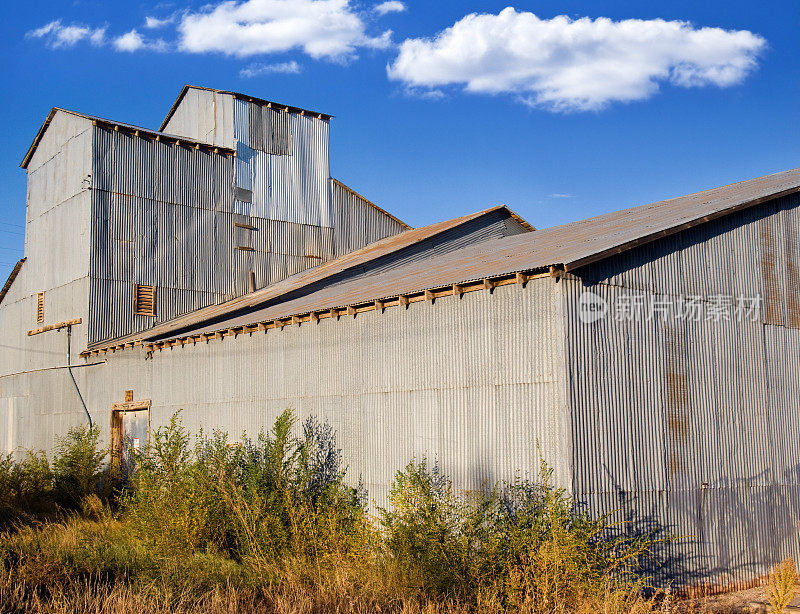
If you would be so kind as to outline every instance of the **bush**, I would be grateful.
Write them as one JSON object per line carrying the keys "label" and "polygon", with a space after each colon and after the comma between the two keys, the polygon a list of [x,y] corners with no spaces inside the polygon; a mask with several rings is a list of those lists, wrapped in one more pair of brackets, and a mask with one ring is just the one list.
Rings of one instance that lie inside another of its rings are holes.
{"label": "bush", "polygon": [[192,451],[189,446],[189,435],[175,415],[168,427],[156,430],[149,446],[138,460],[139,467],[133,478],[133,488],[124,501],[128,520],[141,537],[165,552],[199,549],[223,553],[237,560],[274,561],[287,554],[317,558],[330,553],[345,553],[356,547],[367,526],[363,496],[343,483],[345,472],[340,465],[340,456],[332,429],[310,418],[304,423],[302,439],[292,437],[293,417],[289,410],[278,417],[270,433],[261,435],[254,441],[247,439],[240,445],[232,445],[225,434],[217,432],[208,437],[201,433]]}
{"label": "bush", "polygon": [[551,485],[552,471],[542,462],[540,483],[535,484],[524,481],[499,485],[490,492],[454,496],[449,480],[424,458],[399,472],[391,489],[391,510],[381,510],[381,523],[386,533],[385,546],[391,562],[412,585],[434,595],[473,602],[488,601],[505,608],[539,612],[562,611],[585,599],[597,599],[609,592],[630,586],[631,575],[638,568],[639,558],[648,552],[648,538],[609,538],[610,526],[606,518],[594,519],[579,510],[563,490]]}
{"label": "bush", "polygon": [[52,465],[43,454],[29,454],[20,463],[0,456],[0,513],[7,522],[49,519],[48,524],[19,528],[0,539],[0,563],[5,567],[0,583],[0,607],[7,594],[39,611],[53,611],[36,600],[43,594],[66,603],[77,595],[122,591],[161,604],[163,611],[211,597],[223,589],[244,597],[254,612],[262,606],[288,611],[296,601],[309,605],[309,611],[502,612],[652,612],[653,601],[641,597],[642,579],[637,575],[651,543],[649,537],[625,537],[605,518],[593,519],[552,482],[552,472],[543,462],[537,482],[500,483],[487,492],[458,493],[436,464],[423,457],[398,472],[390,492],[391,507],[380,511],[377,527],[365,512],[366,493],[345,483],[346,469],[331,426],[309,418],[297,429],[291,411],[281,413],[268,433],[233,444],[225,433],[200,434],[194,441],[175,413],[168,425],[153,432],[149,445],[135,455],[130,481],[119,498],[120,513],[112,513],[113,494],[96,429],[76,428],[60,439]]}
{"label": "bush", "polygon": [[107,453],[99,449],[99,427],[78,426],[70,429],[65,437],[57,437],[55,449],[56,453],[52,464],[53,486],[57,500],[65,508],[78,509],[86,496],[99,493],[102,485],[106,482],[107,472],[104,462]]}

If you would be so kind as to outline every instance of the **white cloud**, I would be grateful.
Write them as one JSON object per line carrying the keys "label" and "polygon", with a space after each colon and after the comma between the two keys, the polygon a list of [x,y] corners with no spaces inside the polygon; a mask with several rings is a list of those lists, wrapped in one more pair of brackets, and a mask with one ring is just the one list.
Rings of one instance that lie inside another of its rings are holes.
{"label": "white cloud", "polygon": [[105,43],[106,26],[94,28],[81,25],[70,25],[66,26],[59,20],[55,20],[39,28],[27,32],[26,37],[45,39],[47,45],[53,48],[70,47],[83,40],[88,40],[92,45],[99,46]]}
{"label": "white cloud", "polygon": [[314,59],[324,58],[341,62],[354,58],[359,47],[386,48],[390,43],[391,32],[387,31],[377,37],[368,37],[364,20],[350,7],[349,0],[246,0],[241,2],[227,1],[205,10],[184,14],[178,27],[180,35],[180,47],[185,51],[200,53],[205,52],[217,52],[242,57],[288,51],[299,48]]}
{"label": "white cloud", "polygon": [[407,9],[406,5],[398,0],[389,0],[373,6],[373,11],[380,15],[384,15],[388,13],[397,12],[403,12]]}
{"label": "white cloud", "polygon": [[114,39],[113,44],[114,48],[118,51],[127,52],[134,52],[142,50],[161,51],[165,51],[169,45],[162,39],[148,40],[141,36],[136,29],[132,30]]}
{"label": "white cloud", "polygon": [[576,197],[572,194],[568,193],[553,193],[549,195],[550,198],[559,199],[567,199]]}
{"label": "white cloud", "polygon": [[518,12],[509,6],[498,14],[470,14],[430,39],[408,39],[401,44],[399,56],[387,68],[389,77],[414,88],[433,88],[461,84],[467,92],[515,95],[525,103],[562,111],[599,109],[614,101],[644,100],[657,92],[660,82],[668,82],[681,87],[728,86],[741,82],[756,66],[758,57],[767,44],[763,38],[746,30],[732,31],[709,27],[697,28],[686,22],[656,19],[613,21],[606,18],[574,20],[564,16],[544,20],[529,12]]}
{"label": "white cloud", "polygon": [[161,28],[170,24],[174,22],[176,18],[176,14],[174,14],[166,18],[158,18],[150,16],[145,16],[145,28],[150,29],[156,29]]}
{"label": "white cloud", "polygon": [[286,74],[297,74],[301,72],[301,66],[295,61],[270,64],[251,64],[244,68],[239,73],[240,77],[245,78],[251,78],[267,74],[281,73]]}

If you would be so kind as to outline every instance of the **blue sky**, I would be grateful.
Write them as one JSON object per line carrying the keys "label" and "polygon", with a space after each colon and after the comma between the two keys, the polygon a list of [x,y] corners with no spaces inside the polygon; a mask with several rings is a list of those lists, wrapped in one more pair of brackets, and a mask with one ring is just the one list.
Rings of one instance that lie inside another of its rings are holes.
{"label": "blue sky", "polygon": [[17,3],[0,25],[6,50],[2,55],[5,94],[0,102],[6,121],[0,163],[0,275],[3,280],[22,253],[26,174],[17,166],[52,105],[156,129],[184,83],[228,89],[336,115],[331,126],[331,174],[416,227],[504,202],[539,228],[798,166],[800,95],[800,4],[794,1],[559,2],[358,2],[343,0],[240,0],[222,5],[218,2],[121,3],[78,1]]}

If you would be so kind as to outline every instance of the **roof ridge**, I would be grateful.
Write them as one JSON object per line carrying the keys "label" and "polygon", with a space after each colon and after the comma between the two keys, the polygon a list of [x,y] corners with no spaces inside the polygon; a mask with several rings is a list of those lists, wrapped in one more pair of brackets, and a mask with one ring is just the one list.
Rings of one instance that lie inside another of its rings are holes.
{"label": "roof ridge", "polygon": [[219,146],[199,140],[172,134],[132,124],[121,122],[60,107],[52,107],[20,164],[21,168],[26,168],[54,117],[57,112],[61,112],[85,119],[96,124],[104,124],[131,132],[157,137],[162,137],[172,141],[200,146],[220,152],[232,154],[235,150],[225,147]]}
{"label": "roof ridge", "polygon": [[177,97],[168,111],[159,129],[163,130],[171,118],[186,93],[190,89],[194,89],[230,95],[236,98],[269,105],[274,105],[280,108],[284,108],[288,112],[315,115],[327,121],[335,117],[329,114],[285,104],[238,92],[190,84],[184,84]]}

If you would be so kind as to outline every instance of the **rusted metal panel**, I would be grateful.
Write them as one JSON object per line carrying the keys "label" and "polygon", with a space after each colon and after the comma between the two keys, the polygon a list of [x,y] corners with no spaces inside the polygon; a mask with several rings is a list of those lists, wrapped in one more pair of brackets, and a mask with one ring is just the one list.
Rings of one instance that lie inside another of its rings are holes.
{"label": "rusted metal panel", "polygon": [[790,209],[783,209],[782,218],[784,228],[785,246],[784,250],[785,254],[786,282],[785,282],[787,306],[787,326],[794,328],[800,328],[800,216]]}
{"label": "rusted metal panel", "polygon": [[782,266],[781,251],[779,247],[780,239],[780,231],[779,218],[773,215],[763,219],[761,223],[760,252],[760,265],[762,274],[764,294],[764,321],[768,324],[781,325],[785,323],[784,313],[786,305]]}
{"label": "rusted metal panel", "polygon": [[[276,304],[278,297],[286,297],[277,306],[278,311],[300,308],[296,313],[304,313],[311,309],[342,305],[433,287],[444,278],[443,285],[461,281],[462,270],[453,266],[453,254],[462,253],[468,249],[467,245],[483,242],[490,243],[494,238],[528,231],[516,221],[505,207],[495,207],[485,211],[419,229],[410,230],[370,244],[365,247],[251,294],[234,299],[223,306],[209,308],[154,328],[148,335],[160,335],[171,331],[199,325],[207,319],[220,320],[228,314],[236,314],[244,310],[252,311],[268,301]],[[286,229],[303,227],[298,225],[282,227]],[[299,295],[303,297],[299,299],[290,298]],[[260,317],[261,311],[252,317]]]}
{"label": "rusted metal panel", "polygon": [[[798,219],[800,200],[792,195],[760,207],[741,211],[589,266],[564,279],[568,362],[573,426],[573,493],[596,514],[613,512],[613,519],[629,523],[629,529],[681,535],[683,539],[658,547],[665,564],[656,570],[657,580],[684,586],[703,583],[724,584],[747,581],[761,575],[782,558],[799,556],[795,512],[800,505],[800,477],[795,466],[800,444],[800,386],[795,375],[800,367],[800,331],[785,326],[766,324],[756,311],[755,317],[708,319],[709,308],[718,295],[760,297],[765,274],[758,258],[769,252],[777,265],[770,269],[776,287],[785,288],[787,251],[780,230]],[[704,309],[698,319],[649,318],[644,310],[637,319],[615,318],[622,298],[638,296],[647,304],[661,300],[676,302],[687,294],[697,294]],[[588,291],[609,309],[606,316],[587,323],[579,307]],[[775,302],[785,309],[785,298]]]}

